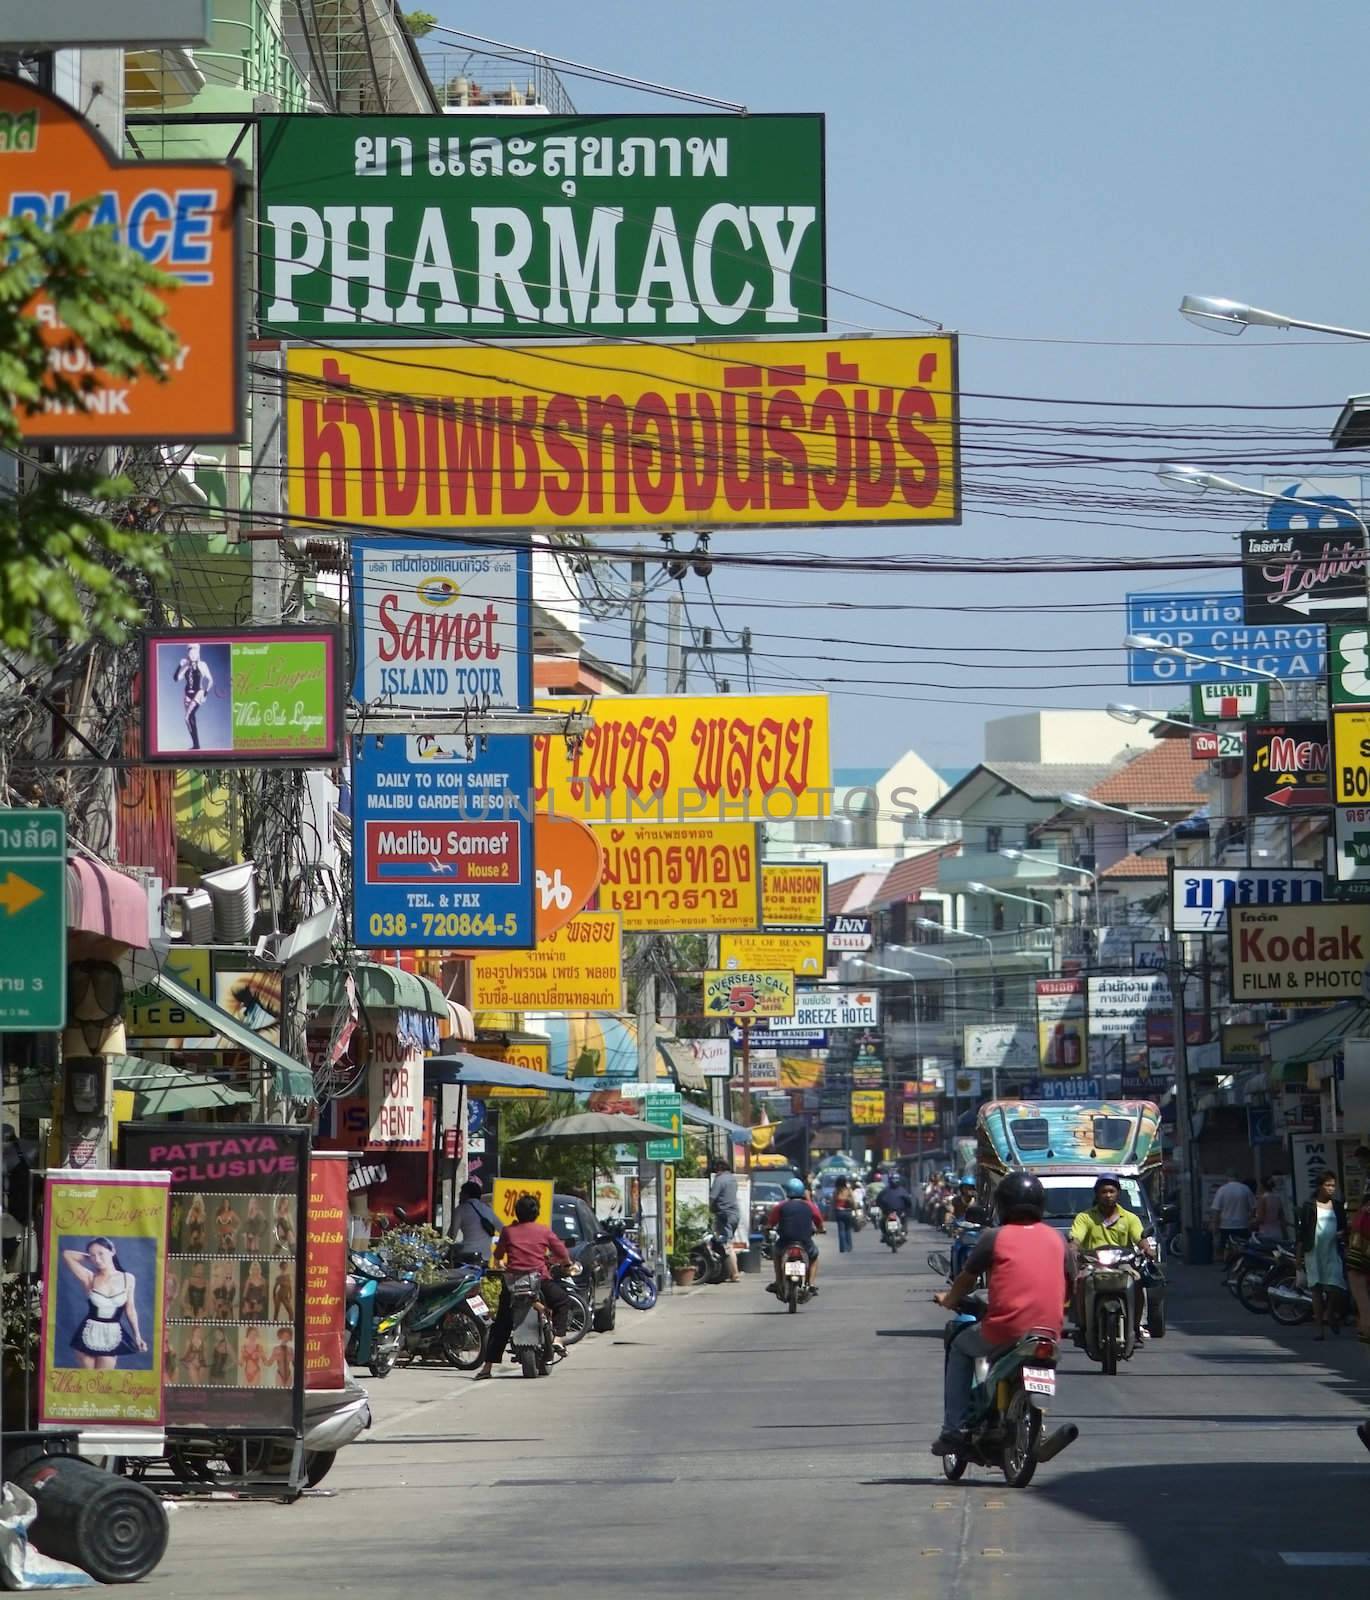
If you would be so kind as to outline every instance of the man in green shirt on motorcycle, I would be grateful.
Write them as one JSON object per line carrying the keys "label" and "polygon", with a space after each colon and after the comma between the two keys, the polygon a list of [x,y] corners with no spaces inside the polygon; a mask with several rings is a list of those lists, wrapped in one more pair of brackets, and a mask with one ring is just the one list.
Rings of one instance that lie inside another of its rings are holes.
{"label": "man in green shirt on motorcycle", "polygon": [[1094,1184],[1094,1206],[1076,1215],[1070,1234],[1071,1241],[1081,1250],[1092,1251],[1104,1248],[1141,1248],[1150,1253],[1150,1241],[1145,1240],[1142,1219],[1120,1206],[1121,1186],[1114,1176],[1101,1176]]}

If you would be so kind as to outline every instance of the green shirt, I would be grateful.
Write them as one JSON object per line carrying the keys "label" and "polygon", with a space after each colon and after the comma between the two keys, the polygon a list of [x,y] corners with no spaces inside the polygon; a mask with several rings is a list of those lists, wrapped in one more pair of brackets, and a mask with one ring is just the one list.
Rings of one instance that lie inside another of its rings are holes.
{"label": "green shirt", "polygon": [[1143,1226],[1140,1218],[1119,1206],[1111,1219],[1106,1222],[1096,1207],[1080,1213],[1075,1218],[1070,1235],[1073,1242],[1085,1251],[1109,1247],[1141,1246],[1143,1236]]}

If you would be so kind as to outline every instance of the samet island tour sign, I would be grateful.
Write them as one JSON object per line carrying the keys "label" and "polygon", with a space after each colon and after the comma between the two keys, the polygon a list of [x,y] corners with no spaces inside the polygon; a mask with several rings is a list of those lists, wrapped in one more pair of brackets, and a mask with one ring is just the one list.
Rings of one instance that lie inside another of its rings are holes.
{"label": "samet island tour sign", "polygon": [[457,117],[264,118],[261,129],[262,324],[274,334],[356,338],[561,333],[694,334],[815,331],[825,326],[822,116],[813,115],[469,116]]}
{"label": "samet island tour sign", "polygon": [[29,309],[41,327],[50,365],[75,381],[95,379],[80,408],[51,403],[50,410],[19,417],[24,438],[48,443],[119,442],[235,442],[243,436],[242,360],[239,223],[243,170],[231,162],[120,160],[97,132],[66,104],[26,83],[0,78],[0,205],[8,218],[25,217],[46,228],[73,206],[94,199],[90,223],[111,227],[117,239],[175,281],[163,292],[165,326],[179,338],[180,350],[163,382],[151,376],[123,378],[95,371],[79,338],[61,322],[55,305],[41,294]]}
{"label": "samet island tour sign", "polygon": [[289,517],[299,526],[362,525],[376,529],[555,528],[766,527],[954,523],[960,520],[956,350],[954,335],[808,337],[687,343],[602,341],[474,345],[451,339],[431,345],[292,346],[286,353]]}

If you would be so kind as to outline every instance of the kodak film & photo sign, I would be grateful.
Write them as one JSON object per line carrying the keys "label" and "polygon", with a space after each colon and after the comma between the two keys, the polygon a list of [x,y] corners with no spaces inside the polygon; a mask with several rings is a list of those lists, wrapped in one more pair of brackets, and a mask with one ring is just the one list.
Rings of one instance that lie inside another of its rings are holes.
{"label": "kodak film & photo sign", "polygon": [[1370,953],[1370,906],[1351,904],[1327,904],[1318,906],[1232,907],[1229,914],[1229,939],[1233,1001],[1316,1002],[1359,998]]}

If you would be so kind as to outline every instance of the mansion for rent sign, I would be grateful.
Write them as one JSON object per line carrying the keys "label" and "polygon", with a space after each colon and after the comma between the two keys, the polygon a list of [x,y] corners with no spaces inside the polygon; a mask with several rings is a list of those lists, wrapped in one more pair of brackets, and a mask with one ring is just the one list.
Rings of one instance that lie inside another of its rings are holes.
{"label": "mansion for rent sign", "polygon": [[266,117],[260,131],[261,317],[263,331],[283,337],[408,338],[430,334],[626,333],[683,336],[712,333],[812,332],[825,326],[824,125],[821,115],[653,115],[548,117],[469,114],[458,117]]}

